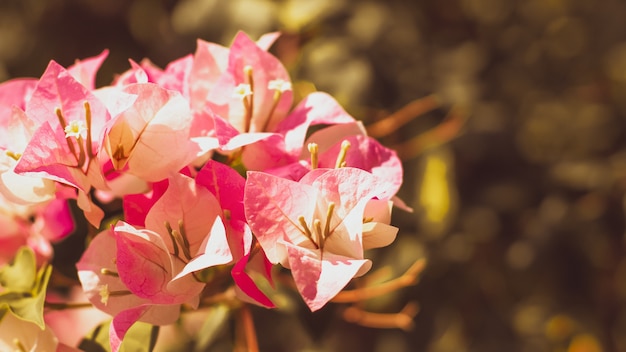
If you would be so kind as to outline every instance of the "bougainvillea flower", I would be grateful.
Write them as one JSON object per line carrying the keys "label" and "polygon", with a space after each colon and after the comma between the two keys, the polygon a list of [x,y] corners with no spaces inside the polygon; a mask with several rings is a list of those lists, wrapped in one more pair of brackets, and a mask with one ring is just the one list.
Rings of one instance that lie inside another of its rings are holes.
{"label": "bougainvillea flower", "polygon": [[[130,291],[117,272],[118,250],[116,236],[112,228],[98,234],[92,241],[85,251],[77,264],[78,274],[84,292],[91,303],[97,308],[115,317],[112,323],[111,333],[112,337],[111,345],[113,350],[117,350],[128,328],[137,321],[141,321],[157,325],[166,325],[175,322],[180,314],[180,304],[153,304],[149,298],[139,296]],[[150,278],[149,283],[154,283],[154,280],[164,280],[161,276],[157,278]],[[145,297],[147,291],[142,291]]]}
{"label": "bougainvillea flower", "polygon": [[262,132],[272,130],[276,124],[283,120],[292,104],[292,98],[290,78],[286,70],[278,59],[259,46],[244,33],[240,31],[236,36],[230,48],[227,68],[208,95],[208,104],[214,112],[226,119],[240,132]]}
{"label": "bougainvillea flower", "polygon": [[250,274],[255,273],[272,285],[271,265],[261,248],[251,254],[252,233],[246,221],[243,203],[245,179],[232,168],[224,164],[215,161],[209,160],[196,176],[196,183],[207,188],[217,199],[225,216],[224,221],[227,238],[235,264],[231,272],[234,281],[238,289],[238,295],[247,301],[269,307],[275,307],[271,301],[258,287],[254,282]]}
{"label": "bougainvillea flower", "polygon": [[41,329],[33,322],[21,319],[16,316],[9,310],[4,310],[0,315],[0,350],[6,351],[80,351],[67,346],[59,347],[58,340],[50,328]]}
{"label": "bougainvillea flower", "polygon": [[172,172],[176,172],[193,160],[198,152],[196,145],[189,140],[190,127],[192,115],[187,102],[178,92],[167,90],[151,83],[128,85],[123,92],[137,95],[137,98],[131,107],[114,118],[111,125],[107,130],[104,143],[108,156],[116,170],[122,170],[150,182],[155,182],[167,178]]}
{"label": "bougainvillea flower", "polygon": [[79,206],[84,210],[89,221],[97,226],[104,215],[102,211],[90,201],[91,188],[106,189],[106,184],[96,157],[100,148],[99,136],[110,117],[108,110],[86,87],[81,84],[66,70],[55,62],[51,61],[38,83],[32,96],[26,105],[26,114],[38,127],[15,167],[15,173],[46,178],[75,187],[78,191]]}
{"label": "bougainvillea flower", "polygon": [[320,92],[315,92],[310,94],[301,101],[288,116],[274,127],[272,135],[265,139],[244,150],[242,157],[243,164],[250,170],[264,170],[290,164],[298,161],[303,149],[308,130],[311,126],[320,125],[353,124],[355,120],[330,95]]}
{"label": "bougainvillea flower", "polygon": [[10,115],[4,120],[3,127],[0,131],[0,150],[2,153],[0,156],[0,193],[6,197],[10,201],[20,204],[33,204],[47,201],[53,198],[56,190],[54,181],[45,178],[19,175],[15,173],[15,167],[24,150],[31,139],[35,129],[35,125],[20,108],[13,106]]}
{"label": "bougainvillea flower", "polygon": [[[386,185],[370,173],[356,168],[341,168],[328,170],[317,169],[299,182],[284,179],[261,172],[248,172],[244,205],[249,225],[271,262],[278,263],[291,269],[298,290],[311,310],[318,310],[333,297],[355,276],[364,274],[371,266],[371,262],[363,257],[363,251],[371,246],[363,237],[364,212],[369,201],[386,191]],[[398,230],[390,226],[376,233],[374,237],[393,238]]]}

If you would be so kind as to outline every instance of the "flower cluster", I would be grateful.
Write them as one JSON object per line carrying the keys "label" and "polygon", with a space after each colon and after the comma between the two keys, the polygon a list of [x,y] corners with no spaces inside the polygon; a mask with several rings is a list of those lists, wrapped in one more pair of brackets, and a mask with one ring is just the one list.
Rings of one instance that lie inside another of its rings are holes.
{"label": "flower cluster", "polygon": [[[110,331],[111,348],[117,350],[128,329],[137,321],[158,325],[172,324],[180,317],[182,307],[193,309],[203,305],[207,297],[232,288],[240,301],[273,308],[272,293],[257,286],[262,280],[272,287],[272,267],[277,264],[289,269],[298,292],[312,312],[323,307],[355,277],[361,276],[372,267],[363,251],[391,244],[398,229],[389,225],[392,206],[407,207],[395,196],[402,182],[402,165],[395,153],[368,136],[362,124],[347,113],[329,94],[313,92],[296,104],[288,71],[268,50],[279,34],[270,33],[255,41],[238,32],[230,48],[199,40],[196,52],[172,62],[163,70],[146,61],[131,64],[131,68],[117,77],[111,85],[95,88],[95,77],[108,52],[77,62],[67,69],[52,61],[39,79],[17,79],[0,84],[0,220],[2,224],[0,261],[7,263],[21,245],[31,246],[40,265],[52,257],[52,244],[73,233],[74,225],[68,204],[76,204],[84,217],[99,233],[91,239],[76,266],[82,289],[93,306],[113,316]],[[103,212],[104,205],[121,199],[123,215]]]}

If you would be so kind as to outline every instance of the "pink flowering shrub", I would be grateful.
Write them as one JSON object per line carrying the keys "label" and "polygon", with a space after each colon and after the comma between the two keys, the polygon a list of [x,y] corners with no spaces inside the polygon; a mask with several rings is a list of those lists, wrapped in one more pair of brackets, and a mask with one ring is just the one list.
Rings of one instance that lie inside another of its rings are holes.
{"label": "pink flowering shrub", "polygon": [[[256,42],[239,32],[229,48],[199,40],[196,52],[159,69],[148,61],[135,62],[109,86],[95,87],[95,76],[108,51],[65,68],[52,60],[40,79],[19,79],[0,84],[0,223],[0,263],[7,263],[22,245],[32,248],[42,268],[55,256],[51,245],[73,232],[75,222],[87,221],[92,230],[76,269],[82,290],[90,305],[111,316],[108,337],[109,348],[117,352],[131,326],[142,323],[160,326],[176,323],[183,312],[211,306],[219,296],[237,309],[249,304],[276,308],[273,269],[276,265],[287,269],[300,296],[312,312],[321,309],[347,286],[351,280],[368,272],[373,264],[364,251],[393,243],[398,229],[390,225],[393,204],[409,209],[395,196],[402,183],[402,167],[396,153],[366,135],[365,128],[326,93],[314,92],[295,104],[288,70],[267,50],[279,35],[271,32]],[[3,321],[21,313],[9,304]],[[32,334],[56,342],[45,329]],[[109,211],[116,200],[121,206],[119,213]],[[76,219],[70,215],[70,204],[75,204]]]}

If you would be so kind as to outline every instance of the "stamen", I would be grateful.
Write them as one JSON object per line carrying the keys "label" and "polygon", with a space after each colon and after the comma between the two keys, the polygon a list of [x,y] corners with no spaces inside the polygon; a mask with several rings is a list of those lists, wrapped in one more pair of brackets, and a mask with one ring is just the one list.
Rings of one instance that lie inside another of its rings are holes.
{"label": "stamen", "polygon": [[330,225],[335,206],[335,202],[329,202],[327,211],[326,220],[324,231],[324,240],[330,236]]}
{"label": "stamen", "polygon": [[178,244],[173,234],[173,230],[171,226],[168,221],[165,221],[164,225],[165,225],[167,231],[171,241],[172,241],[172,244],[174,252],[173,255],[177,257],[178,257],[179,251]]}
{"label": "stamen", "polygon": [[375,219],[372,217],[366,217],[368,218],[363,218],[363,223],[368,223],[373,221]]}
{"label": "stamen", "polygon": [[86,158],[85,153],[85,149],[83,143],[80,142],[82,142],[82,138],[78,139],[77,137],[77,140],[79,148],[79,154],[77,162],[79,168],[82,168],[83,164],[84,165]]}
{"label": "stamen", "polygon": [[183,220],[182,219],[178,221],[178,225],[180,233],[183,243],[183,250],[188,258],[186,259],[191,259],[191,256],[189,251],[190,249],[190,244],[187,237],[185,228]]}
{"label": "stamen", "polygon": [[65,121],[64,117],[60,108],[56,108],[55,110],[55,114],[56,114],[58,119],[61,126],[62,127],[65,129],[67,125],[66,121]]}
{"label": "stamen", "polygon": [[244,98],[244,106],[246,110],[245,121],[244,132],[249,132],[250,130],[251,122],[254,110],[254,89],[253,70],[252,66],[246,65],[243,70],[244,72],[246,82],[250,89],[250,94]]}
{"label": "stamen", "polygon": [[308,143],[307,147],[311,155],[311,168],[314,169],[318,168],[318,151],[319,149],[317,144],[315,143]]}
{"label": "stamen", "polygon": [[119,277],[119,273],[112,270],[105,268],[101,268],[100,272],[101,272],[102,275],[112,276],[115,277]]}
{"label": "stamen", "polygon": [[231,211],[228,209],[224,209],[223,212],[225,220],[230,221],[232,216]]}
{"label": "stamen", "polygon": [[319,249],[323,250],[324,240],[324,239],[321,226],[321,220],[317,219],[316,218],[313,222],[313,226],[315,230],[317,242]]}
{"label": "stamen", "polygon": [[13,340],[13,344],[16,346],[17,350],[17,352],[26,352],[28,351],[22,343],[18,338],[14,338]]}
{"label": "stamen", "polygon": [[180,232],[176,230],[173,230],[171,235],[178,241],[182,243],[183,243],[182,249],[183,253],[183,254],[188,261],[192,258],[189,249],[188,242],[185,246],[185,242],[187,242]]}
{"label": "stamen", "polygon": [[344,140],[341,145],[341,149],[337,158],[335,166],[336,170],[338,168],[344,167],[346,166],[346,162],[345,160],[347,152],[351,145],[349,141],[345,140]]}
{"label": "stamen", "polygon": [[119,291],[110,291],[109,293],[109,297],[116,297],[130,295],[132,294],[132,292],[128,290],[121,290]]}
{"label": "stamen", "polygon": [[298,220],[303,228],[303,233],[306,237],[310,239],[313,244],[314,244],[317,249],[318,247],[318,246],[316,242],[313,238],[313,236],[305,220],[304,215],[303,217],[302,215],[298,217]]}
{"label": "stamen", "polygon": [[253,67],[249,65],[246,65],[243,69],[246,80],[246,81],[250,86],[251,90],[253,91],[254,84],[253,77]]}
{"label": "stamen", "polygon": [[7,150],[6,152],[5,150],[5,155],[6,155],[11,158],[15,160],[16,161],[18,161],[22,154],[20,153],[15,153],[11,151]]}
{"label": "stamen", "polygon": [[[60,124],[63,129],[65,130],[67,126],[67,124],[65,119],[60,108],[56,108],[55,111],[56,114]],[[67,140],[67,144],[71,152],[75,157],[78,161],[79,157],[76,154],[76,152],[74,144],[71,140]],[[67,139],[67,134],[66,137]]]}
{"label": "stamen", "polygon": [[83,105],[84,105],[85,112],[86,130],[87,128],[86,135],[86,140],[87,154],[90,160],[95,157],[94,156],[92,148],[92,140],[91,131],[92,119],[91,110],[89,102],[85,101]]}
{"label": "stamen", "polygon": [[276,108],[279,103],[283,93],[284,92],[292,89],[291,83],[280,79],[276,79],[268,82],[268,89],[274,90],[273,102],[267,117],[266,118],[261,132],[266,130],[273,115]]}

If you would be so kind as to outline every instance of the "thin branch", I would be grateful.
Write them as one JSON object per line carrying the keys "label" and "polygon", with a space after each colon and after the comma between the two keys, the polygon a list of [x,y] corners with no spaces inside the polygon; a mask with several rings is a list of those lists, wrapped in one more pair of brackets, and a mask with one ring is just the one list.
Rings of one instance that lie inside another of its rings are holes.
{"label": "thin branch", "polygon": [[343,291],[338,294],[330,301],[334,303],[340,303],[357,302],[381,296],[398,290],[402,288],[414,285],[418,282],[418,275],[424,270],[427,261],[422,257],[414,263],[404,274],[397,278],[373,287],[366,287]]}
{"label": "thin branch", "polygon": [[408,302],[400,312],[396,313],[377,313],[369,312],[354,306],[346,308],[343,313],[343,317],[346,321],[367,327],[376,328],[398,328],[407,331],[411,330],[414,326],[413,319],[419,311],[419,305],[415,302]]}
{"label": "thin branch", "polygon": [[251,312],[248,305],[243,305],[239,311],[238,320],[239,338],[237,339],[239,343],[235,347],[236,351],[258,352],[259,350],[257,337]]}
{"label": "thin branch", "polygon": [[446,143],[459,135],[467,119],[467,112],[462,109],[457,107],[452,109],[444,121],[430,130],[414,137],[405,142],[400,143],[390,147],[397,152],[400,159],[404,161],[411,159],[419,155],[426,149]]}
{"label": "thin branch", "polygon": [[366,128],[368,135],[374,138],[384,137],[397,130],[411,121],[415,118],[437,108],[441,105],[440,99],[435,95],[430,95],[425,97],[417,99],[409,103],[397,111],[383,119],[365,127]]}

